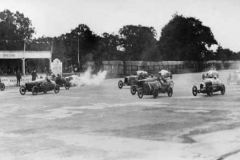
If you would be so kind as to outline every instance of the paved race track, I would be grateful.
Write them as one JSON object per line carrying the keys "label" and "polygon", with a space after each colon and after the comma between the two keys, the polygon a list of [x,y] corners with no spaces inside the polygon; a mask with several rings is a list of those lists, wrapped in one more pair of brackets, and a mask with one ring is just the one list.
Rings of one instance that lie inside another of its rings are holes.
{"label": "paved race track", "polygon": [[35,96],[28,92],[23,96],[19,93],[18,88],[14,87],[8,88],[4,91],[0,91],[0,160],[65,160],[235,160],[240,159],[240,86],[233,83],[227,86],[227,77],[231,70],[225,70],[219,72],[221,80],[225,83],[226,89],[226,94],[222,96],[220,92],[214,93],[212,97],[202,94],[200,94],[194,97],[191,92],[193,85],[199,85],[201,81],[202,73],[185,74],[179,74],[173,75],[174,84],[174,90],[173,97],[169,97],[165,94],[160,94],[156,100],[151,96],[145,96],[140,100],[137,95],[131,96],[129,87],[118,89],[117,84],[119,79],[108,79],[98,86],[84,86],[72,88],[68,91],[62,88],[57,95],[53,91]]}

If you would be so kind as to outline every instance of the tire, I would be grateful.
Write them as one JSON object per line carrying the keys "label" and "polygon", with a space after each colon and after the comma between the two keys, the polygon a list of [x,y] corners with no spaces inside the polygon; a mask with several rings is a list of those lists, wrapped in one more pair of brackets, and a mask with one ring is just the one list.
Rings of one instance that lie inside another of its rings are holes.
{"label": "tire", "polygon": [[54,91],[56,94],[59,93],[60,89],[59,85],[57,83],[54,88]]}
{"label": "tire", "polygon": [[155,98],[157,98],[159,93],[158,89],[154,89],[153,92],[153,98],[157,99]]}
{"label": "tire", "polygon": [[143,98],[143,91],[144,90],[140,89],[138,91],[138,96],[140,99]]}
{"label": "tire", "polygon": [[221,94],[224,95],[225,93],[225,89],[226,91],[225,86],[226,85],[223,85],[221,90]]}
{"label": "tire", "polygon": [[212,96],[213,92],[213,88],[211,87],[210,86],[207,90],[207,94],[210,98]]}
{"label": "tire", "polygon": [[65,85],[65,89],[68,90],[70,89],[70,85],[69,82],[66,82]]}
{"label": "tire", "polygon": [[172,97],[173,93],[173,89],[170,87],[168,90],[168,97]]}
{"label": "tire", "polygon": [[2,83],[0,89],[2,91],[6,90],[5,89],[5,85],[6,84]]}
{"label": "tire", "polygon": [[24,86],[20,86],[19,91],[21,95],[25,95],[26,91],[26,87]]}
{"label": "tire", "polygon": [[195,86],[193,86],[192,91],[193,96],[197,96],[197,87]]}
{"label": "tire", "polygon": [[45,88],[44,87],[43,93],[46,94],[47,93],[47,89]]}
{"label": "tire", "polygon": [[131,94],[134,95],[135,95],[137,91],[137,87],[134,85],[132,85],[130,89]]}
{"label": "tire", "polygon": [[123,82],[120,80],[118,83],[119,90],[120,88],[121,90],[123,86]]}
{"label": "tire", "polygon": [[33,95],[37,95],[38,94],[38,90],[37,86],[34,86],[32,89],[32,93]]}

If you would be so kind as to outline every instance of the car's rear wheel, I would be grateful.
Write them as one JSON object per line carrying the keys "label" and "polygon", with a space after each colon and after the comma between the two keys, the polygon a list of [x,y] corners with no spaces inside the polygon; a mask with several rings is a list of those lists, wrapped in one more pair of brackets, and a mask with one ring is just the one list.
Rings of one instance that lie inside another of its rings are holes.
{"label": "car's rear wheel", "polygon": [[26,87],[24,86],[20,86],[19,91],[21,95],[25,95],[26,91]]}
{"label": "car's rear wheel", "polygon": [[120,88],[121,90],[123,86],[123,82],[120,80],[118,83],[119,90]]}
{"label": "car's rear wheel", "polygon": [[154,89],[153,92],[153,98],[157,99],[155,98],[157,98],[159,93],[158,89]]}
{"label": "car's rear wheel", "polygon": [[132,85],[130,90],[132,95],[135,95],[137,90],[137,87],[134,85]]}
{"label": "car's rear wheel", "polygon": [[38,93],[38,87],[36,86],[35,85],[32,89],[32,93],[33,95],[37,95]]}
{"label": "car's rear wheel", "polygon": [[213,88],[211,87],[210,86],[207,90],[207,94],[208,96],[212,96],[213,92]]}
{"label": "car's rear wheel", "polygon": [[5,84],[3,82],[0,86],[0,90],[3,91],[5,90]]}
{"label": "car's rear wheel", "polygon": [[173,93],[173,89],[170,87],[168,90],[168,97],[172,97]]}
{"label": "car's rear wheel", "polygon": [[225,93],[225,85],[223,85],[221,90],[221,94],[224,95]]}
{"label": "car's rear wheel", "polygon": [[195,86],[193,86],[192,91],[193,96],[197,96],[197,87]]}
{"label": "car's rear wheel", "polygon": [[143,98],[143,91],[144,90],[140,89],[138,91],[138,96],[139,98]]}
{"label": "car's rear wheel", "polygon": [[59,93],[60,89],[59,85],[57,83],[54,88],[54,92],[57,93]]}

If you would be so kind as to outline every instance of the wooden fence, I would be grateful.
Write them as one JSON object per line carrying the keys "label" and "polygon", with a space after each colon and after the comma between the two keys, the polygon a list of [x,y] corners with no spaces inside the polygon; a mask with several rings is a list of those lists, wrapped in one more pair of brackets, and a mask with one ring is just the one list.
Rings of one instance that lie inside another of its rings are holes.
{"label": "wooden fence", "polygon": [[200,62],[188,61],[165,61],[157,62],[137,61],[127,61],[126,60],[125,65],[123,61],[102,61],[103,65],[102,67],[103,69],[108,71],[108,77],[120,77],[126,75],[130,75],[137,71],[138,70],[144,70],[153,75],[158,73],[160,70],[165,69],[170,71],[173,73],[178,73],[197,72],[207,70],[213,67],[217,69],[217,70],[222,69],[237,69],[240,65],[240,61],[210,61],[199,63]]}

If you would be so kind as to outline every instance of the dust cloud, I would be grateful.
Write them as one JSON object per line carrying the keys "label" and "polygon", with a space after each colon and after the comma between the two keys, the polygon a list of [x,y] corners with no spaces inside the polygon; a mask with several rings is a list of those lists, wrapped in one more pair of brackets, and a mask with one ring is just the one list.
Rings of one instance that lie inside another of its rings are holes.
{"label": "dust cloud", "polygon": [[80,87],[78,86],[91,85],[99,85],[103,82],[106,77],[107,73],[107,71],[101,71],[101,69],[98,73],[94,74],[91,72],[93,72],[92,68],[89,67],[84,73],[80,73],[80,76],[75,75],[71,76],[74,78],[71,81],[72,85],[75,86]]}

